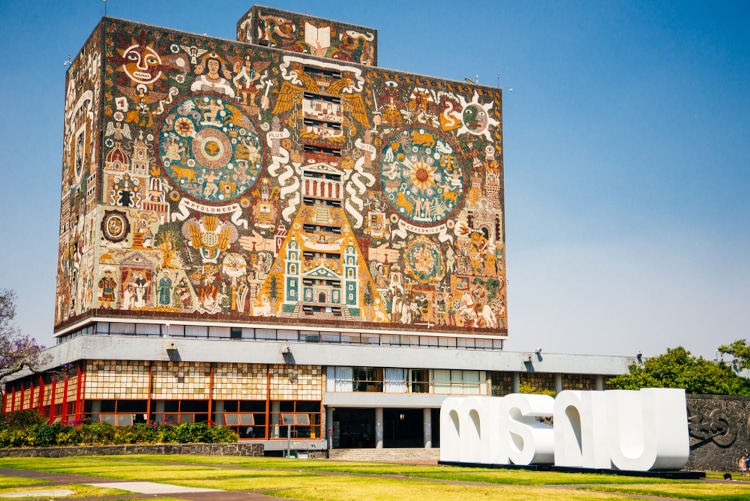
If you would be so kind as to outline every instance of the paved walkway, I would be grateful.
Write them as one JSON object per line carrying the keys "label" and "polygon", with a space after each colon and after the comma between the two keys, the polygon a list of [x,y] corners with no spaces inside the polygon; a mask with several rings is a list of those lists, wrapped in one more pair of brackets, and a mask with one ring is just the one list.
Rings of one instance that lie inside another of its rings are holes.
{"label": "paved walkway", "polygon": [[[191,488],[182,486],[152,482],[125,482],[121,481],[109,482],[104,478],[70,474],[61,474],[30,470],[24,470],[5,468],[0,468],[0,475],[14,476],[38,480],[44,483],[35,485],[35,487],[51,487],[44,492],[51,491],[51,495],[63,497],[70,494],[61,494],[62,489],[54,489],[53,487],[58,485],[81,484],[105,488],[112,488],[124,490],[133,493],[129,498],[133,500],[144,499],[151,499],[158,495],[176,495],[181,499],[188,501],[214,501],[218,499],[225,501],[283,501],[284,498],[267,496],[256,491],[225,491],[214,489]],[[122,493],[120,495],[78,498],[74,501],[92,501],[123,500]],[[25,496],[44,495],[36,491],[25,491]],[[221,492],[220,498],[216,493]]]}

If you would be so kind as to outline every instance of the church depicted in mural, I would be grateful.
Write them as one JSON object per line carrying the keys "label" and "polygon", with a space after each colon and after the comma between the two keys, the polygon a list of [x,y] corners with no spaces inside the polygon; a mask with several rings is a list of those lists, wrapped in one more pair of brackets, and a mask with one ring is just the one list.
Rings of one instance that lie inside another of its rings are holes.
{"label": "church depicted in mural", "polygon": [[429,330],[435,333],[465,333],[503,338],[507,336],[501,90],[377,68],[377,31],[256,6],[238,21],[237,43],[104,17],[69,69],[66,90],[63,177],[55,323],[58,336],[88,318],[139,318],[246,325],[339,327],[386,332]]}

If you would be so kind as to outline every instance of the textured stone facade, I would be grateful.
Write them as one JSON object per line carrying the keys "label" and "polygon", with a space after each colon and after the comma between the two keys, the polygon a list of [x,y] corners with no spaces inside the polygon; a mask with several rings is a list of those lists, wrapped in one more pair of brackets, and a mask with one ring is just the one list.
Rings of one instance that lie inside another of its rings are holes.
{"label": "textured stone facade", "polygon": [[750,452],[750,398],[713,395],[687,395],[690,435],[690,457],[686,470],[723,471],[734,472],[738,471],[738,459],[744,453]]}

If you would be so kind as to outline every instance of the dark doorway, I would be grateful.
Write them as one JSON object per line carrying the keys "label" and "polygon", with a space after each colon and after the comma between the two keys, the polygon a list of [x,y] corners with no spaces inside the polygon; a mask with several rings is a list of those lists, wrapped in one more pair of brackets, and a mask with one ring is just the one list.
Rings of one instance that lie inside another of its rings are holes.
{"label": "dark doorway", "polygon": [[384,441],[383,446],[386,448],[419,448],[424,447],[423,409],[397,409],[386,408],[384,411]]}
{"label": "dark doorway", "polygon": [[369,448],[375,446],[375,409],[358,409],[336,408],[333,413],[332,434],[332,438],[333,448]]}
{"label": "dark doorway", "polygon": [[440,408],[432,408],[431,411],[431,418],[432,440],[432,448],[440,448]]}

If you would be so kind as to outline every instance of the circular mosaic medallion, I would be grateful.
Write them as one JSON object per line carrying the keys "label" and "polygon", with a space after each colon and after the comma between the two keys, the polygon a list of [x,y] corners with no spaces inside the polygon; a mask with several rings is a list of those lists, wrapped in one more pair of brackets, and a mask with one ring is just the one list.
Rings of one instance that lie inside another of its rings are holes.
{"label": "circular mosaic medallion", "polygon": [[158,150],[163,170],[181,192],[194,200],[217,203],[232,201],[245,195],[255,183],[261,171],[263,154],[262,140],[253,123],[241,108],[217,96],[201,96],[189,97],[177,103],[163,121],[158,134]]}
{"label": "circular mosaic medallion", "polygon": [[407,247],[405,255],[405,271],[421,283],[432,283],[437,282],[442,278],[445,273],[445,266],[440,248],[426,236],[420,235],[413,240]]}
{"label": "circular mosaic medallion", "polygon": [[123,241],[129,233],[130,229],[129,221],[124,213],[117,211],[105,211],[105,213],[100,226],[102,233],[107,240],[114,243]]}
{"label": "circular mosaic medallion", "polygon": [[382,189],[389,204],[399,216],[411,222],[423,225],[433,225],[445,221],[461,202],[464,192],[464,173],[456,151],[447,138],[435,131],[422,128],[407,128],[397,132],[384,143],[380,158],[380,180]]}

